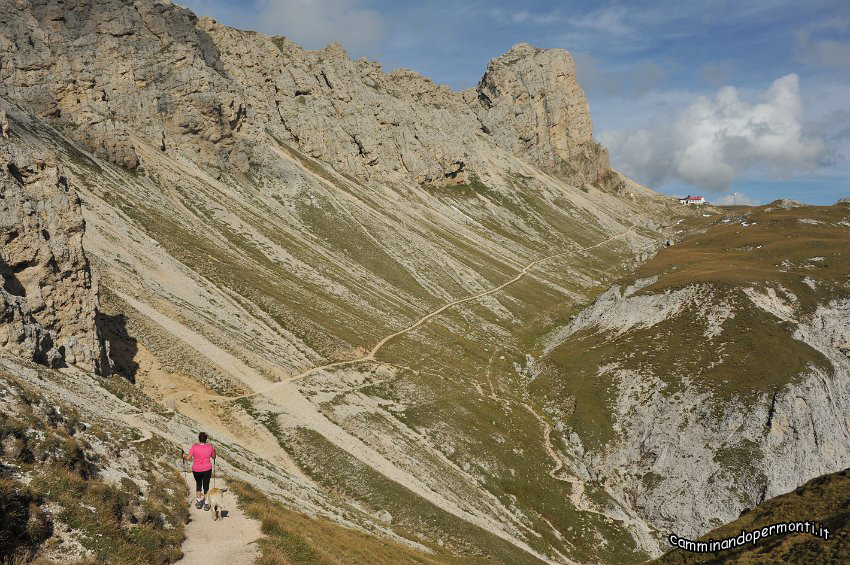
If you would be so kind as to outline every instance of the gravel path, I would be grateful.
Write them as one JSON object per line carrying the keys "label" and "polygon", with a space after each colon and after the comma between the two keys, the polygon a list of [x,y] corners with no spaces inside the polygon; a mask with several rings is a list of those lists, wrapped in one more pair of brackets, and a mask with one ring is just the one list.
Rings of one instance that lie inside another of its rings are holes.
{"label": "gravel path", "polygon": [[[212,511],[194,508],[195,481],[191,472],[185,472],[184,476],[187,487],[187,496],[191,495],[190,520],[185,529],[187,538],[182,545],[184,557],[176,563],[187,565],[240,565],[253,563],[260,554],[255,543],[261,536],[260,522],[246,516],[238,506],[236,497],[233,493],[225,492],[223,496],[224,509],[221,520],[213,522]],[[130,443],[137,443],[147,441],[153,437],[154,430],[135,413],[124,413],[119,416],[126,422],[140,431],[143,437]],[[215,487],[227,489],[227,482],[222,478],[216,477]],[[156,430],[157,435],[163,435],[160,431]]]}
{"label": "gravel path", "polygon": [[[247,517],[238,507],[235,495],[226,491],[223,496],[223,502],[225,509],[223,519],[213,522],[212,512],[194,508],[194,503],[190,510],[190,521],[186,526],[187,538],[182,547],[184,558],[177,562],[184,565],[246,565],[254,562],[259,554],[256,542],[261,536],[260,522]],[[195,485],[191,473],[186,473],[186,480],[194,501]],[[222,478],[217,478],[216,483],[217,488],[226,488],[226,483]]]}

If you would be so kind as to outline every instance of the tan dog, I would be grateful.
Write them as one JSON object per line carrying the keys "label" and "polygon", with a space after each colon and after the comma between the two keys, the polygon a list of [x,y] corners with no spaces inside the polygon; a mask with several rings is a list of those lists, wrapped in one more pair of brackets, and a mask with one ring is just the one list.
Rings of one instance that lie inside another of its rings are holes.
{"label": "tan dog", "polygon": [[226,489],[213,488],[205,495],[206,502],[211,508],[213,516],[213,520],[216,521],[222,517],[221,512],[223,509],[223,493]]}

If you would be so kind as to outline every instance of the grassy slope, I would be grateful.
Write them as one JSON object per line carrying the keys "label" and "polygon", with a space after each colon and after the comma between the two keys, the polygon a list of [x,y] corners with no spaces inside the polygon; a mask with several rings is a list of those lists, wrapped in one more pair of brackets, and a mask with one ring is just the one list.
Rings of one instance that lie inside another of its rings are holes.
{"label": "grassy slope", "polygon": [[[689,386],[712,391],[724,398],[748,402],[789,382],[810,365],[828,369],[830,363],[815,349],[793,338],[794,329],[754,306],[742,291],[745,286],[781,286],[797,296],[803,313],[811,313],[817,305],[850,295],[846,282],[850,273],[850,228],[839,223],[850,216],[847,206],[765,210],[770,207],[731,212],[729,223],[711,217],[708,228],[665,250],[617,283],[626,286],[645,277],[657,276],[659,281],[638,291],[637,295],[664,293],[699,283],[709,285],[713,290],[712,305],[728,300],[737,309],[735,318],[724,323],[721,334],[710,340],[703,335],[706,328],[692,307],[650,328],[636,327],[614,338],[591,328],[575,333],[545,359],[554,370],[544,371],[531,388],[534,395],[544,404],[555,406],[566,415],[565,421],[583,437],[586,447],[601,447],[613,439],[609,408],[615,389],[610,372],[599,373],[597,368],[610,364],[655,375],[668,385],[665,394],[675,394],[687,378]],[[816,280],[814,289],[803,280]],[[820,223],[803,223],[802,218]]]}
{"label": "grassy slope", "polygon": [[433,555],[384,539],[342,526],[324,519],[311,517],[294,511],[270,499],[247,483],[233,481],[229,486],[236,493],[245,512],[253,518],[260,520],[265,537],[259,542],[261,553],[258,565],[279,565],[288,564],[319,565],[340,563],[388,565],[399,563],[412,563],[433,564],[458,562],[455,558],[436,547]]}
{"label": "grassy slope", "polygon": [[[732,212],[728,223],[716,223],[705,233],[689,238],[680,244],[667,249],[634,273],[629,280],[656,275],[662,278],[655,284],[647,287],[641,292],[654,292],[702,282],[727,283],[734,285],[768,282],[779,283],[800,295],[805,305],[813,306],[826,297],[831,296],[832,288],[842,286],[850,273],[850,262],[847,258],[848,226],[839,224],[850,216],[847,205],[815,207],[809,206],[787,210],[765,206],[742,212]],[[807,275],[828,284],[823,295],[813,294],[802,281]],[[817,256],[824,257],[824,261],[813,264],[810,259]],[[743,227],[741,220],[750,225]]]}
{"label": "grassy slope", "polygon": [[[156,437],[131,450],[120,441],[121,436],[84,416],[71,406],[49,400],[40,390],[6,372],[0,372],[0,391],[7,402],[12,402],[13,409],[0,415],[0,440],[5,448],[0,456],[0,560],[16,558],[26,560],[46,552],[63,551],[53,534],[66,527],[91,555],[83,563],[144,564],[173,562],[182,556],[180,545],[184,539],[183,526],[187,518],[182,481],[175,471],[163,465],[159,458],[166,448]],[[119,485],[107,482],[100,476],[103,463],[118,450],[113,444],[109,456],[92,447],[90,440],[109,445],[114,441],[121,446],[125,457],[139,456],[138,478],[148,482],[145,494],[131,480],[124,478]],[[39,563],[49,562],[40,556]]]}
{"label": "grassy slope", "polygon": [[789,493],[768,500],[748,511],[735,521],[713,530],[699,539],[723,539],[736,536],[743,530],[752,531],[780,522],[813,520],[830,530],[829,540],[825,540],[806,533],[777,534],[759,541],[755,546],[748,544],[742,547],[714,553],[700,554],[674,550],[653,562],[659,564],[724,563],[756,564],[761,563],[850,563],[850,469],[815,478]]}
{"label": "grassy slope", "polygon": [[[446,313],[438,320],[389,345],[380,358],[413,368],[399,372],[397,378],[358,391],[372,397],[399,401],[406,408],[391,413],[402,424],[427,435],[434,443],[453,447],[449,458],[459,465],[470,464],[473,475],[481,477],[483,486],[509,508],[519,508],[542,536],[530,543],[544,552],[553,547],[580,561],[637,562],[643,556],[619,526],[591,513],[576,511],[568,501],[572,486],[553,479],[547,474],[552,464],[543,447],[540,423],[520,404],[528,400],[525,383],[512,364],[524,365],[527,345],[547,330],[553,319],[564,318],[577,307],[560,294],[546,292],[546,287],[532,276],[509,289],[499,300],[523,321],[511,327],[513,334],[491,335],[463,315],[470,309],[486,317],[485,309],[476,305]],[[355,462],[341,464],[337,453],[316,440],[285,444],[299,456],[310,461],[313,476],[335,485],[353,473],[344,471]],[[399,492],[396,496],[399,513],[418,523],[412,530],[423,531],[421,522],[431,523],[441,534],[456,537],[464,530],[447,514],[430,515],[409,499],[409,493]],[[345,496],[375,498],[391,485],[380,483],[369,489],[352,486],[344,490]],[[475,543],[502,563],[529,557],[501,555],[487,538]],[[503,401],[495,401],[478,393],[475,384],[487,391],[491,380]],[[459,544],[481,537],[468,531],[460,537]],[[592,531],[608,541],[603,547],[597,544]],[[565,261],[561,269],[575,268],[575,262]],[[456,544],[461,553],[475,549]],[[563,534],[563,539],[553,535],[552,528]]]}
{"label": "grassy slope", "polygon": [[[601,281],[611,276],[611,265],[630,255],[619,243],[588,254],[556,259],[495,298],[515,317],[510,322],[477,303],[456,309],[411,335],[389,345],[379,358],[416,369],[373,393],[375,398],[391,398],[400,393],[395,388],[416,389],[419,397],[436,399],[429,407],[414,404],[396,416],[403,423],[431,435],[448,423],[452,430],[448,442],[462,445],[488,466],[475,468],[484,478],[484,488],[527,516],[542,538],[530,538],[532,545],[545,553],[553,546],[580,559],[637,560],[641,554],[619,529],[596,516],[574,511],[567,502],[571,487],[548,476],[550,461],[542,449],[540,424],[525,410],[513,408],[509,413],[500,405],[469,398],[473,382],[483,379],[494,341],[514,359],[524,362],[518,352],[555,319],[563,317],[576,306],[551,286],[552,281],[583,297],[588,287],[575,281],[570,274],[579,272]],[[133,211],[149,235],[160,241],[169,252],[219,285],[226,285],[251,302],[262,305],[274,319],[323,353],[332,352],[340,341],[359,346],[372,344],[380,333],[388,333],[393,317],[414,318],[413,311],[384,302],[376,306],[385,312],[378,318],[353,310],[350,304],[327,298],[282,267],[257,255],[247,240],[228,239],[233,248],[205,241],[197,231],[188,231],[168,218],[140,215],[145,205],[138,202]],[[605,237],[590,223],[578,222],[538,197],[528,187],[516,185],[517,193],[511,196],[490,189],[485,195],[431,194],[439,200],[451,203],[459,198],[484,200],[466,205],[497,206],[524,221],[549,246],[542,248],[504,223],[497,214],[489,222],[503,231],[506,240],[523,254],[535,258],[576,245],[590,245]],[[376,261],[373,242],[339,213],[329,213],[329,201],[319,200],[321,207],[298,207],[305,228],[332,250],[345,244],[346,253],[374,272],[375,278],[389,282],[401,296],[415,297],[420,312],[441,302],[407,279],[391,274],[403,270],[397,263]],[[406,501],[393,514],[411,521],[413,532],[453,532],[457,551],[465,555],[489,554],[504,562],[528,559],[496,538],[471,530],[461,539],[456,536],[467,527],[441,511],[435,514],[412,493],[399,493],[399,500]],[[517,270],[490,252],[483,251],[444,227],[425,223],[415,227],[433,245],[447,250],[459,264],[466,264],[492,286],[510,278]],[[358,462],[340,459],[334,449],[317,437],[304,443],[283,445],[302,463],[308,456],[316,458],[313,478],[333,490],[337,481],[331,477],[352,475]],[[523,399],[522,387],[513,386],[514,372],[510,363],[499,363],[491,375],[518,402]],[[470,293],[437,269],[426,276],[456,297]],[[358,492],[375,505],[393,485],[375,476],[375,488]],[[596,532],[611,542],[602,549],[589,537],[578,533]],[[503,443],[497,442],[491,432],[491,421],[501,422]],[[302,258],[332,273],[335,268],[306,254]],[[567,535],[567,542],[553,535],[551,527]],[[333,335],[327,347],[317,335]],[[493,335],[485,323],[504,329]],[[211,218],[204,222],[224,232]],[[279,239],[290,250],[299,248]],[[435,523],[433,530],[424,525],[429,520]],[[473,490],[461,496],[479,496]],[[342,468],[331,462],[346,461]],[[303,328],[314,327],[316,335]],[[345,490],[343,498],[354,495]]]}

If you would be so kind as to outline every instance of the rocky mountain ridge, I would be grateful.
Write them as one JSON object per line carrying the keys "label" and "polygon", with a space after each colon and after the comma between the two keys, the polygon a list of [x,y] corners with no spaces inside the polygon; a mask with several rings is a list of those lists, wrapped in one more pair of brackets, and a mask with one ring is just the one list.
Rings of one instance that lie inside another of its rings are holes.
{"label": "rocky mountain ridge", "polygon": [[50,1],[4,2],[0,7],[4,21],[0,60],[1,95],[64,129],[80,142],[117,164],[132,169],[145,165],[136,144],[142,140],[170,154],[210,160],[212,166],[249,172],[252,167],[272,167],[277,157],[267,148],[270,135],[348,175],[385,182],[459,184],[468,181],[470,172],[487,173],[494,153],[507,152],[547,171],[595,183],[608,171],[607,153],[592,141],[592,124],[586,99],[576,80],[574,63],[566,50],[541,50],[522,43],[491,62],[476,90],[456,93],[406,69],[384,73],[379,64],[365,60],[351,61],[338,43],[317,51],[306,51],[287,39],[231,29],[168,2],[99,1],[70,4]]}
{"label": "rocky mountain ridge", "polygon": [[[310,53],[287,40],[229,28],[166,2],[152,0],[79,2],[0,0],[0,100],[11,145],[54,157],[83,201],[84,248],[98,277],[101,317],[115,374],[100,381],[85,378],[84,404],[103,395],[97,383],[128,398],[119,415],[116,430],[138,429],[136,441],[174,447],[191,439],[193,429],[206,429],[229,462],[228,472],[292,509],[436,556],[434,560],[481,559],[499,562],[637,562],[657,552],[654,538],[629,503],[567,469],[552,471],[551,417],[533,395],[528,373],[518,369],[542,338],[613,280],[643,262],[675,235],[677,221],[698,214],[608,169],[606,152],[592,141],[590,116],[567,52],[520,45],[492,62],[478,88],[459,94],[403,69],[384,74],[376,63],[349,60],[338,45]],[[6,369],[23,379],[30,372],[11,360]],[[59,387],[71,368],[48,379]]]}

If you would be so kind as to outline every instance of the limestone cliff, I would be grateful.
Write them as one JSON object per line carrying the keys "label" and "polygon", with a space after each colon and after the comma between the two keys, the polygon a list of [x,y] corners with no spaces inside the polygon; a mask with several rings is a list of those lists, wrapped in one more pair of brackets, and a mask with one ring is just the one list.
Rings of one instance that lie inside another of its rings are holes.
{"label": "limestone cliff", "polygon": [[333,166],[336,170],[363,179],[434,184],[455,184],[469,180],[469,170],[484,171],[507,152],[549,172],[563,174],[576,183],[597,181],[608,170],[607,153],[592,140],[592,124],[586,99],[577,82],[571,56],[561,49],[537,49],[522,43],[491,62],[476,91],[455,92],[406,69],[384,73],[379,64],[364,60],[352,61],[337,43],[319,51],[306,51],[287,39],[232,29],[168,3],[113,0],[62,2],[55,0],[0,1],[0,95],[46,119],[110,161],[132,170],[140,165],[139,143],[147,143],[170,155],[182,154],[224,169],[248,172],[251,166],[268,166],[276,160],[269,147],[269,135]]}
{"label": "limestone cliff", "polygon": [[37,158],[0,138],[0,272],[3,278],[3,287],[0,291],[0,344],[5,349],[52,367],[74,364],[101,374],[109,369],[105,346],[96,329],[97,292],[82,245],[84,226],[79,197],[70,187],[61,167],[50,158]]}
{"label": "limestone cliff", "polygon": [[562,49],[539,49],[527,44],[518,44],[503,55],[492,60],[475,90],[466,92],[465,96],[487,132],[499,146],[549,172],[580,174],[585,178],[596,180],[608,170],[607,152],[593,141],[591,116],[586,98],[576,79],[575,64],[567,51]]}

